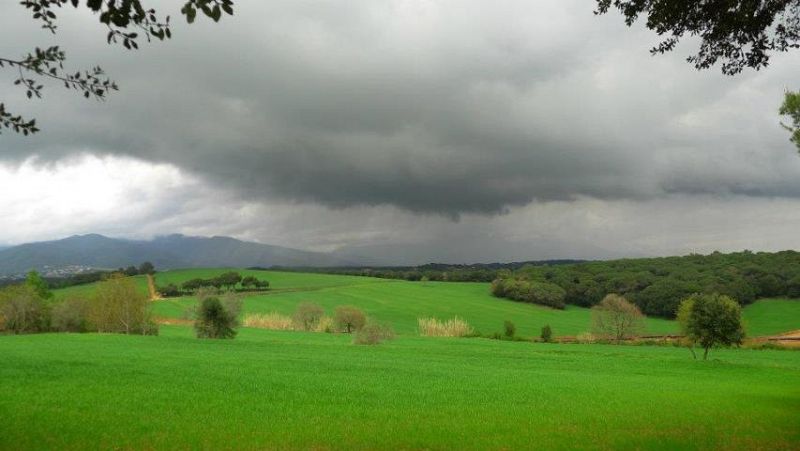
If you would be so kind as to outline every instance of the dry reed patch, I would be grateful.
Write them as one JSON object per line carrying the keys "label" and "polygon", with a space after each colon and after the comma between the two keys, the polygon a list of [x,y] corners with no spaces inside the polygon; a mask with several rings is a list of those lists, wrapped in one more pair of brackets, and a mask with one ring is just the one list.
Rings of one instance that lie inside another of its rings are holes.
{"label": "dry reed patch", "polygon": [[436,318],[418,318],[418,324],[420,335],[431,337],[463,337],[473,333],[473,328],[464,320],[458,317],[453,317],[452,319],[441,321]]}
{"label": "dry reed patch", "polygon": [[244,326],[249,327],[276,330],[296,330],[295,324],[292,318],[288,316],[272,312],[274,313],[262,314],[254,314],[246,315],[243,324]]}

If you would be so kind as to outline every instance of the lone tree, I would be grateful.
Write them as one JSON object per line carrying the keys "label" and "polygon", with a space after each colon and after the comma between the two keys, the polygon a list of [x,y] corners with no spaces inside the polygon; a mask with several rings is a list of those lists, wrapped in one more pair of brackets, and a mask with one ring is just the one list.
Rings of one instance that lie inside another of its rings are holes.
{"label": "lone tree", "polygon": [[[155,9],[145,6],[146,0],[18,0],[19,4],[30,11],[32,19],[54,35],[57,30],[57,11],[65,5],[85,9],[96,16],[101,24],[107,28],[106,39],[109,44],[120,44],[128,50],[137,49],[142,37],[149,42],[154,39],[163,40],[171,38],[170,16],[160,17]],[[13,84],[23,87],[28,98],[41,98],[44,87],[43,80],[51,80],[80,93],[86,98],[104,100],[109,92],[118,90],[117,84],[106,77],[102,68],[98,66],[75,72],[64,68],[66,54],[58,45],[44,48],[37,47],[18,58],[0,56],[0,68],[10,68],[19,73]],[[233,15],[233,0],[186,0],[180,12],[190,24],[194,22],[198,11],[215,21],[219,21],[223,14]],[[28,136],[39,131],[35,119],[26,119],[7,110],[5,104],[0,101],[0,133],[4,127]]]}
{"label": "lone tree", "polygon": [[680,0],[597,0],[596,14],[604,14],[613,8],[621,12],[628,27],[642,17],[646,18],[646,26],[664,39],[651,50],[651,54],[662,54],[672,51],[684,37],[697,37],[700,41],[699,51],[686,59],[698,69],[707,69],[720,62],[722,72],[729,75],[740,73],[746,67],[758,70],[768,66],[771,54],[775,52],[785,52],[800,46],[800,0],[762,0],[742,1],[720,0],[690,1]]}
{"label": "lone tree", "polygon": [[197,315],[197,319],[194,326],[198,338],[223,339],[230,339],[234,338],[237,332],[234,328],[236,325],[236,317],[230,312],[226,310],[218,298],[214,297],[209,297],[201,300]]}
{"label": "lone tree", "polygon": [[678,311],[677,318],[685,335],[690,342],[690,349],[694,358],[697,359],[693,347],[695,343],[699,343],[704,349],[703,359],[707,360],[709,350],[716,345],[728,346],[741,344],[745,335],[741,317],[741,306],[730,297],[717,294],[695,294],[683,300]]}
{"label": "lone tree", "polygon": [[596,335],[608,337],[614,340],[618,343],[624,339],[640,332],[644,327],[644,316],[637,306],[627,301],[624,297],[614,294],[609,294],[597,305],[592,308],[592,314],[593,330]]}
{"label": "lone tree", "polygon": [[353,306],[340,306],[335,309],[334,322],[337,328],[348,333],[360,330],[366,323],[366,316],[361,310]]}

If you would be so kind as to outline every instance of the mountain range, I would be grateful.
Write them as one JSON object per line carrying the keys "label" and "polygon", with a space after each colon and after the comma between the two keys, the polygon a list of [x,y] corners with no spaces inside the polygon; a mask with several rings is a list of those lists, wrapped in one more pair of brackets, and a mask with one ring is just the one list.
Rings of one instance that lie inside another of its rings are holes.
{"label": "mountain range", "polygon": [[133,240],[113,238],[95,234],[73,236],[59,240],[30,243],[0,249],[0,275],[5,276],[17,275],[33,269],[49,273],[87,269],[115,269],[150,261],[159,269],[198,267],[304,266],[308,267],[369,265],[374,263],[368,259],[335,253],[314,252],[239,240],[228,237],[193,237],[176,234],[158,237],[151,240]]}

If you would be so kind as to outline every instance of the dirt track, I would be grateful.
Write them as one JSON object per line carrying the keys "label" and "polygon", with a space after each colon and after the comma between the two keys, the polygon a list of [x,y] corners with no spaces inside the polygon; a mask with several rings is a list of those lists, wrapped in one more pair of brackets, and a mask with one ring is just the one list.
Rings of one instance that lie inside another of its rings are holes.
{"label": "dirt track", "polygon": [[147,276],[148,287],[150,298],[150,300],[159,300],[163,298],[161,296],[156,289],[155,282],[153,275],[149,274]]}

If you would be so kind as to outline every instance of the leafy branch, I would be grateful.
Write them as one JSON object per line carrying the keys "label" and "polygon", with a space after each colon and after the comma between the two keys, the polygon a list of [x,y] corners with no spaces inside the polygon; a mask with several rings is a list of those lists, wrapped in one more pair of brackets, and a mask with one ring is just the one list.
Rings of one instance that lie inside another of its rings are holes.
{"label": "leafy branch", "polygon": [[[57,45],[43,49],[38,48],[21,59],[0,58],[0,68],[16,68],[19,73],[13,84],[23,86],[28,98],[42,98],[43,86],[35,77],[54,80],[64,84],[64,88],[78,90],[86,98],[104,100],[109,92],[118,90],[117,84],[104,76],[104,71],[98,66],[73,73],[64,71],[65,53]],[[161,41],[171,38],[170,17],[159,18],[155,9],[143,7],[142,0],[85,0],[85,7],[98,17],[99,22],[107,27],[106,41],[110,44],[120,44],[128,50],[139,49],[138,40],[143,37],[150,43],[154,38]],[[64,6],[81,7],[81,0],[20,0],[19,4],[32,12],[32,19],[41,23],[41,27],[55,34],[58,28],[56,10]],[[223,14],[233,15],[233,0],[187,0],[181,11],[189,24],[194,23],[198,10],[216,22],[220,20]],[[0,102],[0,133],[4,127],[25,135],[39,132],[34,119],[26,120],[7,111],[4,104]]]}

